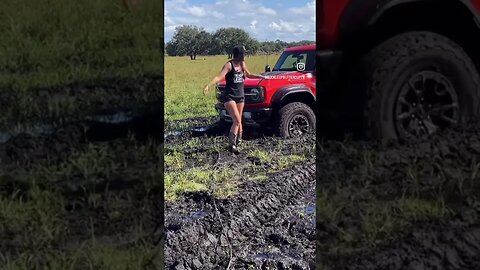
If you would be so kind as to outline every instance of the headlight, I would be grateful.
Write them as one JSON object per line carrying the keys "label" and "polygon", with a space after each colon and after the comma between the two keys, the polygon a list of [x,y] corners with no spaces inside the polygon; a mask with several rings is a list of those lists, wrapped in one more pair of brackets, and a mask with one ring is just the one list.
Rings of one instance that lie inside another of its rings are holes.
{"label": "headlight", "polygon": [[265,90],[264,87],[257,87],[252,89],[251,89],[249,94],[251,101],[256,102],[262,102],[264,98],[265,92],[264,94]]}
{"label": "headlight", "polygon": [[255,88],[251,90],[252,98],[252,100],[256,100],[255,101],[259,100],[260,96],[260,90],[256,88]]}

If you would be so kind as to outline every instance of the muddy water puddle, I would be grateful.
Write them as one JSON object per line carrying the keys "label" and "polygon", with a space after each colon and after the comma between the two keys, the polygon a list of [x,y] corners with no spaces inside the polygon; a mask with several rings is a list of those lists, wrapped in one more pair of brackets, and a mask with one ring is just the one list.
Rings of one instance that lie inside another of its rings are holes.
{"label": "muddy water puddle", "polygon": [[129,122],[133,120],[134,119],[133,114],[132,112],[117,112],[119,113],[109,114],[100,114],[86,117],[85,120],[96,122],[111,124],[119,124]]}
{"label": "muddy water puddle", "polygon": [[220,130],[216,127],[212,125],[213,126],[205,126],[195,127],[187,129],[175,130],[169,131],[164,134],[164,139],[173,139],[178,138],[183,136],[194,137],[212,136],[216,136],[221,134],[221,130]]}
{"label": "muddy water puddle", "polygon": [[189,218],[193,220],[198,220],[206,217],[212,213],[209,211],[193,211],[195,212],[191,212],[190,215],[186,218]]}
{"label": "muddy water puddle", "polygon": [[164,137],[165,139],[170,138],[180,137],[181,136],[187,132],[185,131],[169,131],[171,132],[166,132],[164,135]]}
{"label": "muddy water puddle", "polygon": [[312,226],[315,226],[316,222],[316,196],[315,189],[311,189],[305,199],[305,203],[302,212],[302,214],[308,218]]}
{"label": "muddy water puddle", "polygon": [[310,221],[311,224],[314,225],[316,224],[316,208],[314,204],[313,206],[309,206],[305,207],[303,213],[309,217]]}
{"label": "muddy water puddle", "polygon": [[169,213],[167,214],[169,219],[174,219],[184,224],[202,220],[207,217],[215,214],[214,212],[207,209],[192,209],[190,210],[173,213]]}
{"label": "muddy water puddle", "polygon": [[[164,139],[173,140],[178,139],[184,137],[192,138],[199,137],[205,137],[203,136],[211,137],[226,136],[228,132],[229,127],[220,127],[215,124],[210,125],[193,127],[189,128],[172,130],[165,132]],[[258,129],[250,127],[245,127],[243,134],[243,139],[248,140],[259,139],[265,136],[269,137],[274,135],[271,131],[262,129]]]}
{"label": "muddy water puddle", "polygon": [[21,134],[27,134],[31,136],[38,136],[51,133],[56,127],[56,125],[52,124],[33,124],[35,125],[18,126],[8,131],[0,131],[0,143],[4,143],[11,139],[13,137],[17,136]]}
{"label": "muddy water puddle", "polygon": [[[27,124],[19,125],[11,129],[7,130],[0,130],[0,143],[4,143],[8,142],[12,138],[18,136],[22,134],[26,134],[35,137],[52,134],[59,128],[64,124],[60,121],[61,122],[45,124],[47,123],[39,123]],[[135,116],[134,118],[132,111],[126,112],[118,112],[110,114],[99,114],[85,117],[85,118],[82,124],[97,124],[114,125],[118,125],[127,124],[135,121]]]}

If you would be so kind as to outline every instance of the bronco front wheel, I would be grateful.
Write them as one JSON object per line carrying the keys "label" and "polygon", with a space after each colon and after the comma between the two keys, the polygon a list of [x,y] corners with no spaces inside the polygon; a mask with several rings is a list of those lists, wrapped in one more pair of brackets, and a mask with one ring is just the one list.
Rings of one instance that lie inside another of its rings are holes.
{"label": "bronco front wheel", "polygon": [[426,137],[440,130],[456,125],[468,122],[479,115],[480,87],[480,77],[473,62],[461,47],[448,38],[432,32],[408,32],[394,37],[380,45],[369,53],[365,59],[365,69],[367,105],[365,111],[368,137],[388,140],[393,139],[407,140]]}
{"label": "bronco front wheel", "polygon": [[311,108],[307,105],[303,103],[299,102],[294,102],[286,105],[279,110],[279,133],[281,137],[288,138],[293,138],[302,136],[306,134],[315,132],[315,114]]}

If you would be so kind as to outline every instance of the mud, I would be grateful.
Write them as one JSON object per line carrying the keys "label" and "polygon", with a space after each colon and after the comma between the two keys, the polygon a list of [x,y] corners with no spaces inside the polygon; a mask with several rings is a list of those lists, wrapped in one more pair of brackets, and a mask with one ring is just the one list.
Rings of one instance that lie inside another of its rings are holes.
{"label": "mud", "polygon": [[[317,155],[317,195],[322,198],[317,210],[317,264],[325,269],[476,269],[480,267],[477,259],[480,254],[480,201],[478,195],[480,188],[480,180],[478,172],[480,157],[480,125],[473,124],[438,133],[433,137],[406,144],[379,145],[374,142],[330,142],[319,144]],[[404,201],[411,203],[409,207],[405,207]],[[419,211],[428,207],[428,211]]]}
{"label": "mud", "polygon": [[[49,87],[28,89],[24,91],[19,91],[2,85],[0,97],[0,106],[4,114],[0,120],[0,126],[3,130],[11,128],[19,123],[54,122],[60,120],[67,122],[78,121],[94,115],[109,115],[121,112],[141,109],[151,106],[163,107],[163,77],[156,75],[146,75],[133,78],[100,78],[96,80],[75,82],[69,84]],[[19,105],[21,104],[28,104],[29,108]],[[135,112],[138,116],[144,112]]]}
{"label": "mud", "polygon": [[480,253],[480,226],[477,224],[471,224],[458,220],[457,221],[429,223],[430,224],[419,224],[412,230],[392,244],[381,248],[376,252],[368,254],[364,254],[353,259],[343,258],[341,262],[332,269],[480,269],[480,262],[477,257]]}
{"label": "mud", "polygon": [[314,269],[315,247],[314,248],[315,230],[312,221],[314,215],[309,211],[306,215],[304,211],[306,205],[311,206],[314,192],[315,166],[312,159],[303,166],[298,166],[290,170],[273,175],[268,179],[261,182],[247,181],[240,186],[240,195],[227,199],[217,199],[207,194],[198,193],[186,195],[182,201],[171,205],[166,205],[166,243],[165,247],[166,269],[250,269],[254,267],[260,269]]}
{"label": "mud", "polygon": [[[182,139],[184,141],[190,138],[201,137],[211,137],[228,136],[229,124],[221,124],[218,120],[218,118],[200,118],[196,119],[190,119],[170,122],[166,122],[166,131],[164,136],[166,143],[175,143]],[[258,139],[262,137],[272,137],[275,135],[272,130],[255,127],[246,127],[243,134],[243,139],[250,140]]]}
{"label": "mud", "polygon": [[194,127],[203,127],[215,125],[218,119],[218,117],[199,117],[195,118],[191,118],[182,120],[168,121],[165,122],[165,129],[166,133],[171,132],[177,130],[186,130],[190,129]]}
{"label": "mud", "polygon": [[[32,193],[38,189],[53,195],[52,204],[58,203],[62,207],[55,210],[55,217],[58,221],[57,227],[48,227],[57,233],[45,240],[45,232],[35,225],[35,219],[24,227],[16,228],[14,224],[2,224],[2,234],[0,238],[0,252],[5,258],[0,259],[0,264],[5,263],[4,259],[14,260],[23,256],[29,256],[29,263],[41,269],[49,259],[42,254],[70,254],[84,248],[94,236],[96,242],[120,249],[128,247],[153,247],[158,256],[150,260],[147,269],[158,269],[162,266],[163,216],[163,107],[157,102],[145,102],[138,99],[129,103],[125,99],[126,109],[114,110],[121,103],[92,106],[87,100],[101,92],[115,96],[122,92],[126,99],[136,94],[134,87],[157,84],[153,81],[120,81],[121,86],[106,82],[98,86],[74,85],[66,88],[31,91],[46,96],[53,93],[75,95],[77,90],[87,95],[79,98],[80,108],[85,111],[75,116],[78,120],[70,122],[58,119],[40,119],[36,125],[23,124],[0,133],[3,139],[0,143],[0,199],[7,200],[15,194],[26,202],[33,200]],[[155,96],[159,95],[161,88],[149,88]],[[44,198],[47,203],[51,198]],[[87,267],[76,265],[81,269]]]}
{"label": "mud", "polygon": [[[185,158],[185,164],[182,170],[188,170],[194,168],[230,168],[242,176],[236,180],[235,194],[225,197],[215,195],[220,186],[210,185],[207,191],[183,193],[178,199],[165,205],[165,230],[166,235],[165,250],[165,269],[314,269],[315,249],[315,220],[316,214],[313,210],[315,202],[314,137],[286,140],[271,136],[267,131],[249,128],[245,128],[241,154],[237,155],[227,152],[227,129],[217,124],[214,119],[199,120],[191,119],[184,122],[179,121],[166,125],[172,127],[172,133],[165,137],[165,155],[180,152]],[[273,166],[275,159],[291,155],[305,156],[307,159],[281,169]],[[256,156],[252,151],[263,153],[271,157]],[[165,167],[166,173],[172,172],[173,168]],[[262,174],[265,178],[257,179]]]}

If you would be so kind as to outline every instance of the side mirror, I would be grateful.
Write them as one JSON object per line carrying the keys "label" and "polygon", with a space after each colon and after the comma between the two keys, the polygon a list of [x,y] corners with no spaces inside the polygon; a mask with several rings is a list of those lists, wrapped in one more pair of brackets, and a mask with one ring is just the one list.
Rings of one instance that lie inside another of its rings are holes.
{"label": "side mirror", "polygon": [[271,70],[270,66],[268,65],[266,65],[265,68],[265,72],[270,72]]}

